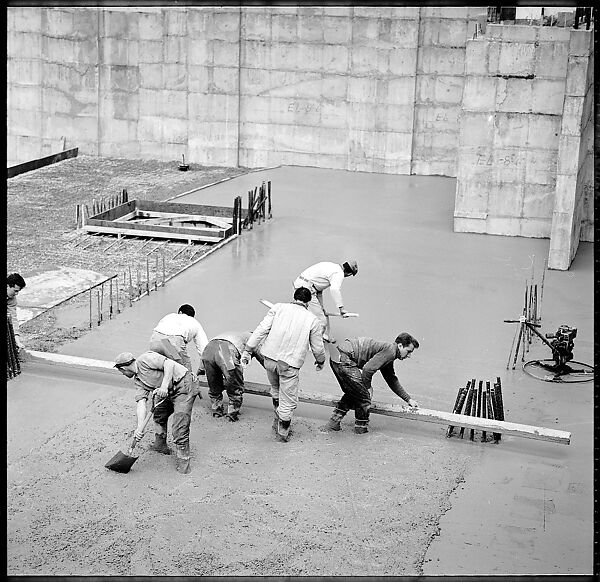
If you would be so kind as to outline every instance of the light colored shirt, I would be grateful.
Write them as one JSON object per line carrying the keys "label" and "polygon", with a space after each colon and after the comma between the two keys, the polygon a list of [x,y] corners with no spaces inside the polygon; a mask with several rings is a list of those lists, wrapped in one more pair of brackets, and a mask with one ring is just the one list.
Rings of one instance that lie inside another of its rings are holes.
{"label": "light colored shirt", "polygon": [[165,315],[159,322],[153,330],[168,336],[181,336],[186,344],[193,342],[200,357],[201,357],[208,340],[207,336],[201,324],[195,318],[182,313],[173,313]]}
{"label": "light colored shirt", "polygon": [[278,303],[273,306],[254,331],[246,343],[246,349],[251,352],[264,341],[260,349],[262,355],[276,361],[280,360],[295,368],[299,368],[303,365],[309,346],[318,364],[325,363],[326,357],[322,335],[322,326],[317,318],[307,310],[304,304],[297,302],[291,303]]}
{"label": "light colored shirt", "polygon": [[[164,374],[164,364],[167,358],[161,354],[151,351],[146,351],[136,358],[136,363],[137,371],[134,377],[135,384],[141,388],[154,390],[160,386],[163,380]],[[173,384],[177,383],[185,376],[188,371],[183,365],[173,362],[174,366],[173,371]]]}
{"label": "light colored shirt", "polygon": [[341,291],[341,286],[344,280],[344,273],[343,269],[339,264],[331,262],[319,262],[305,269],[294,282],[294,288],[305,287],[320,293],[329,287],[331,295],[336,307],[344,306]]}

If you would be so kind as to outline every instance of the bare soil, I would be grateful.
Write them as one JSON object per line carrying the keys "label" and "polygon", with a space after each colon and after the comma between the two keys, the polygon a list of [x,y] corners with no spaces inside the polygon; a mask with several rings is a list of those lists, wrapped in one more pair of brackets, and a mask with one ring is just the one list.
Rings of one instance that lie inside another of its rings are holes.
{"label": "bare soil", "polygon": [[[154,272],[156,266],[154,250],[165,252],[165,278],[186,267],[209,249],[211,245],[195,245],[184,251],[181,244],[169,244],[164,250],[160,241],[147,244],[143,240],[125,239],[116,246],[116,237],[88,235],[76,230],[76,204],[87,204],[91,210],[93,200],[100,200],[127,190],[129,199],[139,198],[161,202],[186,191],[247,173],[245,168],[206,167],[191,165],[188,172],[180,172],[176,163],[142,160],[133,160],[80,156],[17,176],[7,181],[7,272],[19,272],[25,277],[58,266],[89,269],[108,276],[127,273],[129,267],[136,264],[145,266],[137,277],[143,279],[147,257]],[[67,341],[75,340],[89,330],[89,298],[85,295],[50,310],[21,326],[22,337],[29,350],[52,351]],[[119,278],[122,309],[127,307],[128,279]],[[132,275],[132,285],[137,285],[135,268]],[[159,270],[162,278],[162,255]]]}

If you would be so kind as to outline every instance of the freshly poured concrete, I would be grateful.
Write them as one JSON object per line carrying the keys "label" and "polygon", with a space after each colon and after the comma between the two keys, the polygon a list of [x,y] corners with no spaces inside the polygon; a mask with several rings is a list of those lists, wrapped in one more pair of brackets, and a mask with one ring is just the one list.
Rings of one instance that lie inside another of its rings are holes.
{"label": "freshly poured concrete", "polygon": [[[193,304],[208,336],[234,329],[252,329],[266,312],[257,299],[290,300],[293,279],[303,268],[319,260],[343,261],[351,257],[359,262],[359,276],[345,280],[342,290],[347,308],[360,313],[360,319],[332,320],[333,334],[340,339],[357,334],[392,340],[399,331],[409,331],[422,343],[411,359],[395,364],[401,383],[423,407],[450,411],[458,388],[472,378],[487,380],[502,378],[506,420],[572,431],[570,446],[505,436],[499,445],[444,438],[445,430],[438,425],[372,417],[370,440],[363,445],[351,432],[351,415],[341,435],[334,435],[326,444],[352,447],[352,459],[373,454],[372,444],[399,437],[397,453],[418,452],[420,458],[434,452],[436,471],[443,462],[456,462],[457,485],[429,501],[438,508],[439,533],[420,543],[425,554],[421,569],[376,569],[373,561],[355,568],[353,574],[589,574],[592,570],[593,479],[592,468],[592,383],[566,387],[539,381],[505,367],[516,327],[501,321],[521,314],[526,279],[531,277],[533,264],[535,281],[541,285],[543,263],[549,248],[546,240],[452,233],[454,179],[378,175],[289,167],[250,174],[180,198],[187,202],[224,204],[265,180],[272,180],[273,218],[241,236],[83,338],[61,348],[61,353],[108,360],[124,349],[136,354],[146,349],[151,330],[160,317],[186,302]],[[584,242],[569,272],[547,271],[544,278],[543,332],[551,332],[564,323],[578,328],[575,349],[576,360],[593,362],[593,308],[592,246]],[[429,490],[441,480],[446,483],[449,475],[425,471],[413,461],[406,466],[388,450],[386,462],[397,464],[397,484]],[[297,411],[299,438],[292,446],[298,455],[308,446],[325,451],[312,436],[318,422],[327,417],[328,409],[300,404]],[[330,368],[315,372],[310,354],[300,375],[303,389],[340,394]],[[261,424],[270,425],[268,400],[248,397],[248,421],[260,423],[245,439],[264,439]],[[202,443],[191,442],[199,472],[214,446],[209,417],[201,417]],[[375,400],[394,402],[397,398],[376,375]],[[362,482],[378,476],[385,460],[380,458],[359,475]],[[246,378],[266,383],[265,371],[252,362]],[[393,502],[399,492],[369,501],[379,507]],[[547,349],[533,343],[530,358],[546,356]],[[131,387],[127,380],[115,373],[114,386]],[[26,367],[19,383],[33,382]],[[346,573],[328,568],[307,574]],[[195,407],[204,416],[206,399]],[[349,479],[357,477],[348,458]],[[97,422],[94,410],[89,413],[93,427]],[[34,439],[31,450],[44,444]],[[152,473],[152,462],[142,470]],[[60,394],[54,404],[60,410]]]}

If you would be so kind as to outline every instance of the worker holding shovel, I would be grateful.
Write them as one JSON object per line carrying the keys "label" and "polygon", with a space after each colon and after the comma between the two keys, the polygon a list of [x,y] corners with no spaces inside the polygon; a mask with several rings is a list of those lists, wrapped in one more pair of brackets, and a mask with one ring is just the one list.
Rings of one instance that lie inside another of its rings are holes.
{"label": "worker holding shovel", "polygon": [[393,342],[378,341],[367,337],[361,337],[346,339],[337,347],[329,344],[330,366],[344,394],[336,406],[327,424],[320,428],[326,431],[341,431],[340,422],[350,409],[355,410],[355,433],[363,434],[368,432],[369,412],[372,396],[371,379],[376,372],[380,371],[391,390],[408,403],[411,408],[418,408],[418,404],[401,385],[394,371],[393,363],[395,359],[402,360],[409,358],[413,351],[419,347],[419,342],[410,334],[404,332],[399,334]]}
{"label": "worker holding shovel", "polygon": [[151,449],[164,454],[171,454],[170,450],[166,443],[168,418],[172,415],[172,434],[176,447],[176,471],[186,474],[190,472],[190,459],[189,436],[191,417],[194,400],[197,394],[190,372],[182,365],[156,352],[146,351],[136,358],[130,352],[123,352],[115,358],[115,367],[128,378],[133,378],[137,388],[135,396],[138,425],[134,435],[137,440],[141,439],[144,433],[147,403],[152,401],[154,395],[159,403],[154,409],[153,416],[159,430],[155,435],[155,442]]}

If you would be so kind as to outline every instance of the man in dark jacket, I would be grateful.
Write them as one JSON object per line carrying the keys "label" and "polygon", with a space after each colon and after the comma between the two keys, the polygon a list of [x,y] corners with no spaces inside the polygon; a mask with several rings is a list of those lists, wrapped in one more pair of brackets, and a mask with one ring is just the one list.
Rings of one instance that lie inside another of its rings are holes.
{"label": "man in dark jacket", "polygon": [[398,335],[394,342],[384,342],[365,337],[346,339],[336,348],[330,345],[330,366],[344,394],[342,398],[337,404],[329,421],[322,429],[337,431],[341,430],[340,422],[350,409],[355,410],[355,434],[368,433],[369,413],[372,395],[371,381],[374,374],[379,370],[391,390],[408,403],[411,408],[418,408],[418,404],[400,384],[393,367],[394,359],[403,360],[409,357],[415,349],[419,347],[419,342],[410,334],[403,332]]}

